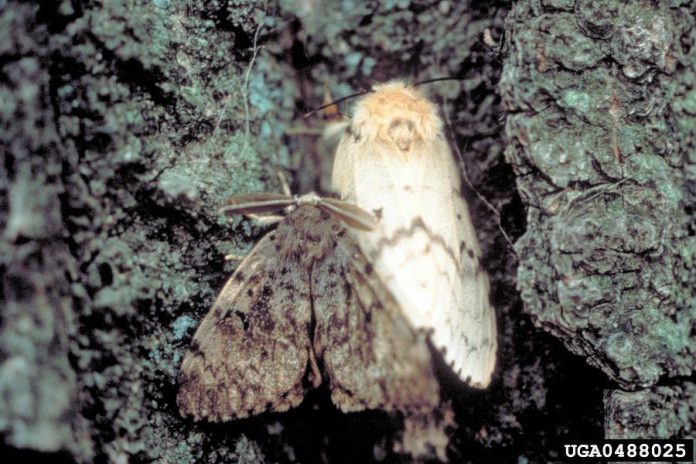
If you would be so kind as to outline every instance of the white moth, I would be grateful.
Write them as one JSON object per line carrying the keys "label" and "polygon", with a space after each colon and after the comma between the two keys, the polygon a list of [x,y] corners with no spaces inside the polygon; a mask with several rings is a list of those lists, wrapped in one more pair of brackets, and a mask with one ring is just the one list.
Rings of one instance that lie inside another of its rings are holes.
{"label": "white moth", "polygon": [[342,199],[375,214],[380,220],[376,230],[355,233],[362,250],[372,262],[376,272],[393,294],[413,327],[430,331],[432,341],[462,380],[476,387],[484,388],[489,384],[495,364],[497,346],[495,313],[489,301],[489,283],[487,274],[479,265],[481,251],[460,186],[460,176],[450,148],[443,133],[443,124],[433,103],[413,87],[394,80],[376,87],[357,102],[351,122],[338,146],[332,176],[332,186]]}

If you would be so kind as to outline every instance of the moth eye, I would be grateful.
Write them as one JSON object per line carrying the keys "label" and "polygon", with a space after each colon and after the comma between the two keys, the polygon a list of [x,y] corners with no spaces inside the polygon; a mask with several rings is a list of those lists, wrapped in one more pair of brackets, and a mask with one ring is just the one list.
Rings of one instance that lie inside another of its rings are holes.
{"label": "moth eye", "polygon": [[389,136],[396,144],[400,149],[405,151],[408,150],[414,138],[415,126],[413,122],[409,120],[400,118],[395,118],[389,125],[388,132]]}
{"label": "moth eye", "polygon": [[346,132],[353,140],[353,142],[358,142],[360,139],[360,134],[359,130],[351,125],[347,127]]}

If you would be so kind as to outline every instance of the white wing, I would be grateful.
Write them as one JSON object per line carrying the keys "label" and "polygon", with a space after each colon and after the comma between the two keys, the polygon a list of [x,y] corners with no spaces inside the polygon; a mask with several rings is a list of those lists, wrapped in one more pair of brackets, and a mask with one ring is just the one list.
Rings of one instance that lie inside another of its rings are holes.
{"label": "white wing", "polygon": [[[358,233],[360,244],[381,278],[392,291],[413,326],[432,331],[432,341],[463,380],[477,387],[486,387],[490,381],[496,357],[496,327],[494,311],[489,302],[489,286],[487,274],[479,267],[480,249],[461,191],[458,172],[448,145],[440,131],[429,137],[415,137],[410,144],[402,143],[400,148],[377,137],[367,137],[364,126],[355,127],[347,132],[338,147],[333,174],[333,187],[344,199],[376,214],[380,219],[379,229],[368,233]],[[397,111],[392,119],[382,122],[392,129],[391,134],[401,134],[393,127],[402,123],[409,113]]]}

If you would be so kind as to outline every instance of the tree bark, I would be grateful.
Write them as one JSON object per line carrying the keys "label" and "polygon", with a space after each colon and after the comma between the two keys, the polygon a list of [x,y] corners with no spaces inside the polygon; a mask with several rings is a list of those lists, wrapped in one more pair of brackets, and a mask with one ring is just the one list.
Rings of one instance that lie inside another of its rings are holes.
{"label": "tree bark", "polygon": [[[689,2],[594,2],[579,1],[517,2],[507,20],[510,49],[500,85],[508,111],[507,131],[510,141],[505,155],[516,171],[518,188],[527,207],[527,229],[515,246],[521,259],[516,277],[526,309],[536,325],[558,337],[569,350],[582,356],[613,380],[604,396],[604,433],[609,438],[664,438],[689,436],[695,424],[693,387],[695,298],[694,179],[694,120],[692,83],[694,79],[694,4]],[[690,414],[678,413],[683,408],[692,409]]]}
{"label": "tree bark", "polygon": [[321,104],[325,86],[337,97],[390,78],[421,79],[444,75],[461,76],[460,82],[431,84],[427,89],[440,105],[451,136],[464,161],[472,214],[481,240],[499,322],[500,363],[492,387],[483,393],[465,388],[444,365],[437,365],[443,396],[456,412],[447,454],[452,462],[554,462],[561,441],[624,436],[685,436],[693,431],[693,367],[694,273],[695,124],[693,7],[687,2],[665,4],[573,1],[468,2],[430,1],[349,2],[330,0],[316,6],[302,0],[175,2],[171,1],[75,2],[64,1],[41,4],[8,1],[0,5],[0,115],[3,161],[0,165],[0,271],[2,315],[0,333],[0,427],[8,457],[49,457],[62,462],[411,462],[411,457],[392,451],[403,427],[399,418],[376,412],[343,415],[334,409],[324,389],[309,394],[302,406],[290,412],[217,425],[195,424],[179,417],[175,401],[178,367],[196,326],[237,264],[223,256],[245,253],[266,230],[243,219],[221,219],[215,210],[230,194],[281,190],[276,173],[284,172],[296,193],[325,188],[330,155],[317,148],[323,121],[301,117],[304,112]]}

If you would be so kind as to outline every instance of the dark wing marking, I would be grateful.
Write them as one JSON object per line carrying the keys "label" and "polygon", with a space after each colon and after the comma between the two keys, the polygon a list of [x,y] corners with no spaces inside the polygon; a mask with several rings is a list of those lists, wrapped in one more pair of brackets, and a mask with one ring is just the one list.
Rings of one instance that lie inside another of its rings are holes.
{"label": "dark wing marking", "polygon": [[346,231],[338,240],[335,251],[316,263],[312,271],[312,293],[316,322],[314,346],[318,359],[322,359],[325,376],[330,383],[332,400],[337,407],[345,412],[372,409],[411,411],[431,411],[439,404],[439,388],[432,369],[431,357],[423,334],[415,331],[406,320],[392,295],[383,285],[360,249],[350,232]]}
{"label": "dark wing marking", "polygon": [[263,237],[227,283],[195,334],[190,350],[184,358],[180,375],[180,388],[177,401],[181,414],[193,416],[195,420],[205,419],[214,422],[244,417],[266,411],[283,411],[300,404],[304,395],[303,378],[307,371],[310,350],[311,308],[308,280],[308,272],[291,259],[279,258],[273,232]]}

